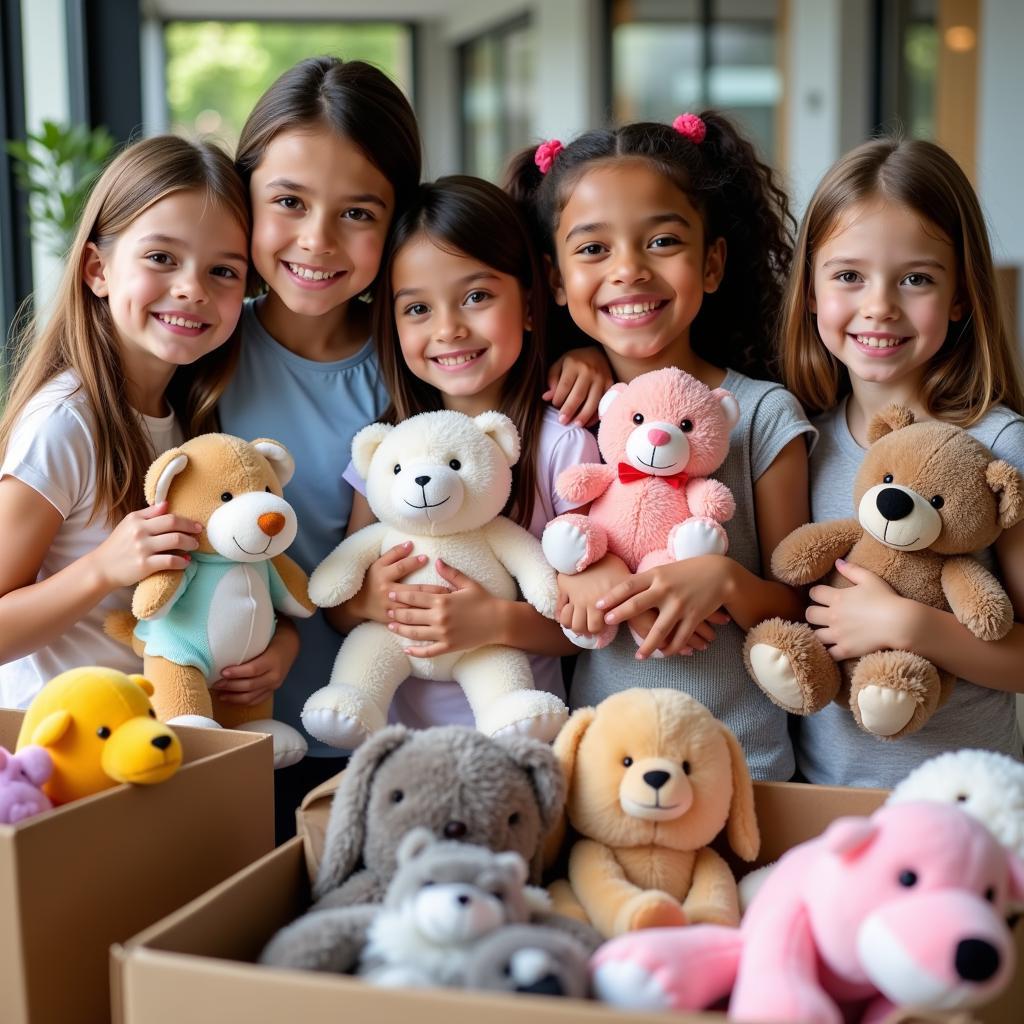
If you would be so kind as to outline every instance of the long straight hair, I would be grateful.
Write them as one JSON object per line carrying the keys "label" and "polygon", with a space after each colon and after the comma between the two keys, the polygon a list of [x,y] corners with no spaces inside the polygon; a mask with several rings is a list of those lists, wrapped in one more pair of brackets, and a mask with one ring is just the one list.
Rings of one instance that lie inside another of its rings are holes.
{"label": "long straight hair", "polygon": [[999,307],[995,275],[987,232],[976,194],[957,162],[942,148],[928,141],[885,138],[864,143],[839,160],[826,174],[812,196],[798,234],[779,338],[779,359],[785,382],[811,416],[830,409],[852,389],[847,369],[824,347],[808,302],[812,291],[814,255],[834,231],[845,212],[858,203],[879,200],[895,203],[915,212],[951,241],[956,261],[956,293],[964,308],[962,320],[950,323],[945,341],[928,366],[923,379],[921,400],[932,416],[962,426],[972,426],[997,402],[1019,413],[1024,412],[1024,390],[1019,363]]}
{"label": "long straight hair", "polygon": [[[95,417],[96,496],[91,519],[102,513],[111,524],[144,504],[143,480],[155,453],[139,415],[129,406],[126,375],[107,299],[95,296],[82,279],[87,243],[108,251],[123,231],[141,214],[162,199],[180,191],[195,191],[233,215],[249,236],[250,220],[246,193],[229,157],[210,142],[190,142],[168,134],[141,141],[123,150],[104,171],[91,192],[69,251],[49,319],[38,316],[19,331],[15,341],[14,375],[0,427],[0,455],[5,454],[15,424],[27,403],[45,384],[64,371],[73,371]],[[215,408],[236,364],[238,353],[237,331],[227,342],[189,366],[178,367],[165,394],[187,437],[218,429]]]}
{"label": "long straight hair", "polygon": [[382,378],[393,400],[383,419],[398,423],[416,414],[444,408],[442,392],[416,377],[408,368],[402,356],[395,315],[392,270],[396,256],[414,239],[424,236],[438,248],[474,259],[499,272],[516,278],[527,300],[530,328],[525,332],[521,352],[507,375],[499,409],[513,420],[521,436],[521,455],[513,471],[513,486],[505,512],[526,528],[532,519],[537,482],[536,458],[545,404],[539,399],[543,389],[547,295],[543,271],[527,225],[514,201],[496,186],[481,179],[465,176],[449,176],[421,186],[408,207],[395,220],[383,257],[374,304],[374,334]]}

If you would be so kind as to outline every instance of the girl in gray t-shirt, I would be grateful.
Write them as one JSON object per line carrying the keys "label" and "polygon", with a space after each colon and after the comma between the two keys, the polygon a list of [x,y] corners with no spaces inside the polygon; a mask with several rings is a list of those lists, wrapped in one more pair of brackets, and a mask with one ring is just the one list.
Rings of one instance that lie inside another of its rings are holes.
{"label": "girl in gray t-shirt", "polygon": [[[935,419],[961,425],[1003,460],[1024,468],[1024,390],[1014,348],[1001,320],[986,228],[975,193],[957,163],[937,145],[917,140],[879,139],[854,149],[828,172],[809,203],[798,241],[781,344],[786,382],[813,415],[821,435],[811,460],[812,518],[817,521],[853,516],[853,481],[867,446],[867,426],[872,417],[893,401],[909,407],[917,419]],[[1024,523],[1004,531],[982,559],[1001,576],[1018,620],[1001,641],[981,641],[949,613],[901,598],[876,576],[857,566],[837,565],[852,587],[813,586],[806,617],[836,658],[855,659],[877,649],[908,649],[960,677],[949,699],[919,730],[890,741],[859,729],[849,709],[834,704],[800,721],[796,741],[799,769],[811,783],[891,787],[923,760],[945,750],[976,746],[1022,756],[1013,695],[1024,691]],[[904,722],[913,716],[912,695],[893,701],[906,704]]]}

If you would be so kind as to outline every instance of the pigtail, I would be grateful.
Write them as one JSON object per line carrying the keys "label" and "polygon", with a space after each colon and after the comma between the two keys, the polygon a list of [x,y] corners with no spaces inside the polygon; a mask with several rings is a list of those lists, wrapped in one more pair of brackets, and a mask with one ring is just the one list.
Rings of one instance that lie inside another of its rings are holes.
{"label": "pigtail", "polygon": [[795,222],[785,193],[772,169],[760,159],[755,149],[728,118],[713,110],[700,114],[708,131],[699,145],[703,174],[698,190],[707,210],[709,238],[722,237],[726,244],[725,272],[717,292],[706,296],[692,328],[693,347],[702,357],[758,378],[778,379],[773,343],[782,308],[784,286],[790,269]]}

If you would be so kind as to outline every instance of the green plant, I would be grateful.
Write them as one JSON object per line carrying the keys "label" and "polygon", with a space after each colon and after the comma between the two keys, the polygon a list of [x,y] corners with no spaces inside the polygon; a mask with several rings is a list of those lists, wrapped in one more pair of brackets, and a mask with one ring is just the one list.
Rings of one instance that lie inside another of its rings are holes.
{"label": "green plant", "polygon": [[50,253],[60,258],[67,252],[91,186],[117,143],[104,126],[93,129],[77,124],[66,126],[44,119],[40,133],[27,133],[25,141],[11,140],[6,143],[6,150],[14,160],[14,172],[19,186],[29,194],[29,214],[33,232],[46,246]]}

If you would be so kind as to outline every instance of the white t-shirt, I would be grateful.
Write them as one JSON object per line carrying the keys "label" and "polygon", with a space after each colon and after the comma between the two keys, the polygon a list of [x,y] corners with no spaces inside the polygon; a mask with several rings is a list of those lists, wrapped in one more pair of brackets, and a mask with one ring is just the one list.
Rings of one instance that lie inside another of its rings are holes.
{"label": "white t-shirt", "polygon": [[[102,510],[91,520],[96,491],[95,417],[75,374],[68,370],[47,383],[26,405],[13,431],[0,470],[0,477],[13,476],[34,489],[58,510],[64,519],[41,565],[36,581],[52,576],[101,544],[112,531]],[[51,644],[17,660],[0,665],[0,706],[25,708],[48,680],[67,669],[84,665],[101,665],[127,672],[142,672],[141,660],[130,649],[103,633],[103,621],[110,611],[130,608],[132,588],[126,587],[111,594]],[[184,436],[173,414],[163,417],[141,416],[157,454],[181,443]]]}

